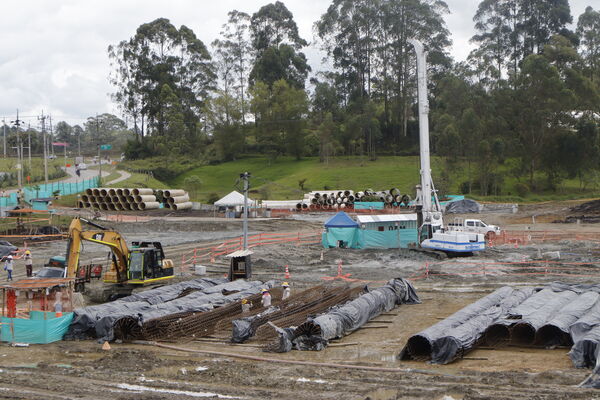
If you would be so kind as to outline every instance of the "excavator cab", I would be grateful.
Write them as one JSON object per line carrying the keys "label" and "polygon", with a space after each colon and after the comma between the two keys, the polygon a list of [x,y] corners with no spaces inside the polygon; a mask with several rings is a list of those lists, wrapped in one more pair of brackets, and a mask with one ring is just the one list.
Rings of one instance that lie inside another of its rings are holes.
{"label": "excavator cab", "polygon": [[165,260],[164,253],[160,242],[133,242],[129,257],[128,279],[132,283],[150,282],[156,279],[173,276],[173,265],[171,260]]}

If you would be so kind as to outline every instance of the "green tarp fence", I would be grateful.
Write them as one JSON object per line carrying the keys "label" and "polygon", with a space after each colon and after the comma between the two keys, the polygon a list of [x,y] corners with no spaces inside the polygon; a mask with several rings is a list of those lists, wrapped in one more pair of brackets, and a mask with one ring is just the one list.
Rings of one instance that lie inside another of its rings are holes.
{"label": "green tarp fence", "polygon": [[381,231],[369,230],[365,230],[357,228],[327,228],[322,235],[322,244],[324,248],[328,248],[339,247],[338,242],[343,241],[343,247],[348,248],[362,249],[371,248],[407,248],[417,243],[417,229],[405,229]]}
{"label": "green tarp fence", "polygon": [[0,340],[6,342],[14,342],[34,344],[45,344],[61,340],[66,332],[73,318],[73,312],[65,313],[60,317],[56,317],[54,312],[30,311],[30,319],[1,317],[2,324],[0,330]]}
{"label": "green tarp fence", "polygon": [[[31,186],[24,188],[25,201],[29,202],[33,199],[38,198],[51,198],[54,191],[59,191],[62,196],[74,194],[82,192],[89,188],[94,188],[98,186],[98,177],[88,179],[70,183],[60,182],[55,182],[47,184],[41,184],[37,190]],[[15,206],[16,204],[16,196],[15,198]]]}
{"label": "green tarp fence", "polygon": [[355,202],[354,205],[354,209],[357,210],[380,210],[384,209],[385,202]]}

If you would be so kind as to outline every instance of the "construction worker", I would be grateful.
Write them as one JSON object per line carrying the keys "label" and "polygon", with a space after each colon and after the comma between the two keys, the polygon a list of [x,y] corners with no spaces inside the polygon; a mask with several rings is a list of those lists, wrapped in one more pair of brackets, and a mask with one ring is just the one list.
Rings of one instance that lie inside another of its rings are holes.
{"label": "construction worker", "polygon": [[7,272],[7,281],[11,281],[13,280],[12,276],[13,268],[13,259],[12,255],[7,255],[5,263],[4,268]]}
{"label": "construction worker", "polygon": [[28,277],[32,277],[32,267],[33,263],[31,253],[28,249],[27,251],[26,249],[24,259],[25,260],[26,272],[26,276]]}
{"label": "construction worker", "polygon": [[252,306],[252,305],[247,299],[243,299],[241,303],[242,305],[242,313],[245,314],[249,313]]}
{"label": "construction worker", "polygon": [[283,287],[282,300],[285,300],[290,297],[291,291],[288,282],[283,282],[282,287]]}
{"label": "construction worker", "polygon": [[261,303],[264,308],[267,308],[271,306],[271,296],[268,289],[262,289],[262,294]]}

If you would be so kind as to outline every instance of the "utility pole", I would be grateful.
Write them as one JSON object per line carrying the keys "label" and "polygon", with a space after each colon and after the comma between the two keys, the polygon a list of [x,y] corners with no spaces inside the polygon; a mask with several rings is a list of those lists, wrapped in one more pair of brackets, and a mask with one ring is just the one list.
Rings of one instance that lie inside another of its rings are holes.
{"label": "utility pole", "polygon": [[243,222],[243,249],[246,250],[248,249],[248,243],[247,239],[248,235],[248,199],[249,183],[250,173],[246,172],[240,174],[240,178],[244,181],[244,199]]}
{"label": "utility pole", "polygon": [[17,108],[17,115],[16,120],[12,121],[12,122],[16,128],[17,138],[17,145],[18,167],[18,183],[19,189],[22,189],[22,177],[23,179],[22,172],[23,168],[22,161],[22,151],[23,151],[20,134],[19,130],[21,125],[23,121],[19,119],[19,112]]}
{"label": "utility pole", "polygon": [[51,153],[54,157],[55,155],[53,141],[54,140],[53,135],[52,120],[50,115],[48,117],[49,121],[50,135],[50,139]]}
{"label": "utility pole", "polygon": [[31,159],[31,125],[32,124],[28,123],[28,161],[30,169],[31,169],[32,162]]}
{"label": "utility pole", "polygon": [[6,141],[6,123],[4,117],[3,119],[3,149],[4,157],[6,160],[7,156]]}
{"label": "utility pole", "polygon": [[44,168],[44,172],[45,184],[48,184],[48,166],[47,161],[48,163],[47,146],[47,139],[45,131],[45,122],[46,116],[44,116],[43,111],[42,109],[42,115],[37,119],[41,121],[41,127],[43,142],[43,150]]}
{"label": "utility pole", "polygon": [[102,171],[102,162],[100,150],[101,150],[101,144],[99,132],[99,126],[98,115],[96,112],[96,131],[98,143],[98,154],[99,168],[98,183],[99,187],[101,185]]}

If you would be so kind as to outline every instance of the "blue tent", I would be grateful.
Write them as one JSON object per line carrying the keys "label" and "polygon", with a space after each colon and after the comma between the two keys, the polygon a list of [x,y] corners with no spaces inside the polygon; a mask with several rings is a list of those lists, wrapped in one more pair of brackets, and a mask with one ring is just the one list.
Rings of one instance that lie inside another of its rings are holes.
{"label": "blue tent", "polygon": [[333,247],[358,248],[358,238],[359,224],[351,218],[344,212],[339,212],[324,223],[325,229],[322,235],[322,243],[325,248]]}
{"label": "blue tent", "polygon": [[359,227],[359,224],[351,218],[344,211],[340,211],[325,222],[324,226],[327,228],[355,228]]}

